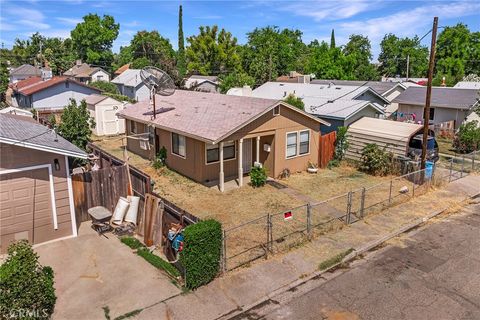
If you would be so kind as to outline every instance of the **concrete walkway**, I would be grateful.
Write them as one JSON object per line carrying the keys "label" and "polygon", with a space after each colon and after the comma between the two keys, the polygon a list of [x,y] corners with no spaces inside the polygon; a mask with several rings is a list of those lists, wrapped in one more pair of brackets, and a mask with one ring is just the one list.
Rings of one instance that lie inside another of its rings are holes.
{"label": "concrete walkway", "polygon": [[188,294],[181,295],[165,300],[159,298],[155,304],[149,305],[145,303],[144,308],[135,318],[140,319],[227,319],[231,316],[277,293],[288,289],[292,283],[317,271],[320,263],[333,256],[352,248],[359,248],[369,242],[377,240],[394,231],[406,225],[435,211],[446,209],[475,195],[480,193],[480,177],[472,175],[453,182],[441,190],[434,191],[387,210],[381,214],[371,216],[366,219],[345,227],[339,231],[326,236],[319,237],[295,250],[286,253],[273,256],[267,260],[260,261],[247,268],[237,270],[217,279],[208,285]]}
{"label": "concrete walkway", "polygon": [[81,224],[78,237],[50,243],[38,246],[34,250],[39,254],[41,264],[51,266],[55,273],[55,284],[57,300],[53,319],[106,319],[103,307],[109,307],[111,319],[131,311],[181,293],[180,289],[173,285],[168,277],[143,259],[135,254],[115,236],[110,234],[108,239],[99,235],[90,228],[90,222]]}

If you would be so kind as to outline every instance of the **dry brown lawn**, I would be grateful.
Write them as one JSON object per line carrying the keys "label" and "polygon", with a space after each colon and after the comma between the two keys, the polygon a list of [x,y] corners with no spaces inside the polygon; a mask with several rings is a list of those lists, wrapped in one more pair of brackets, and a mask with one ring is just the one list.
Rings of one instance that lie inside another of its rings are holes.
{"label": "dry brown lawn", "polygon": [[[253,188],[249,185],[222,193],[215,188],[209,188],[193,181],[167,168],[156,170],[151,167],[150,161],[128,152],[130,164],[147,173],[155,182],[154,191],[189,212],[203,219],[212,217],[219,220],[228,228],[270,213],[276,213],[305,204],[306,202],[287,194],[269,185],[259,188]],[[361,187],[374,185],[384,181],[388,181],[389,177],[375,177],[362,173],[350,166],[344,164],[337,168],[319,170],[318,174],[298,173],[292,174],[289,178],[279,182],[312,198],[320,201]],[[118,137],[104,138],[94,137],[94,143],[101,148],[123,160],[122,140]]]}

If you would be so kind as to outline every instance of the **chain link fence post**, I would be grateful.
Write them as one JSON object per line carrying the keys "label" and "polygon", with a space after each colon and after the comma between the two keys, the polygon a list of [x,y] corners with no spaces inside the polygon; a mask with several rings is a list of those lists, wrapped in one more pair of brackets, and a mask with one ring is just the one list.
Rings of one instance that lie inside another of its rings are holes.
{"label": "chain link fence post", "polygon": [[389,196],[389,205],[391,204],[392,198],[393,181],[393,180],[392,178],[390,181]]}
{"label": "chain link fence post", "polygon": [[361,199],[360,216],[361,219],[365,218],[364,217],[365,201],[366,192],[366,188],[364,187],[362,188]]}
{"label": "chain link fence post", "polygon": [[475,170],[475,160],[477,151],[473,151],[475,152],[472,152],[472,172],[476,171]]}
{"label": "chain link fence post", "polygon": [[272,249],[272,220],[271,215],[269,212],[267,215],[267,222],[266,220],[267,226],[267,233],[266,231],[267,238],[266,243],[265,258],[268,259],[268,254]]}
{"label": "chain link fence post", "polygon": [[413,174],[412,183],[412,198],[416,197],[415,196],[415,173]]}
{"label": "chain link fence post", "polygon": [[347,225],[350,224],[350,218],[352,202],[352,192],[350,191],[347,195],[347,206],[346,219],[346,223]]}
{"label": "chain link fence post", "polygon": [[453,164],[453,158],[451,158],[450,161],[449,177],[449,184],[451,181],[452,174]]}
{"label": "chain link fence post", "polygon": [[307,215],[307,236],[308,240],[311,240],[312,236],[311,234],[312,230],[311,213],[312,210],[311,205],[310,203],[307,203],[306,211]]}
{"label": "chain link fence post", "polygon": [[460,178],[461,176],[461,178],[463,177],[464,167],[465,160],[465,156],[463,153],[462,157],[461,172]]}

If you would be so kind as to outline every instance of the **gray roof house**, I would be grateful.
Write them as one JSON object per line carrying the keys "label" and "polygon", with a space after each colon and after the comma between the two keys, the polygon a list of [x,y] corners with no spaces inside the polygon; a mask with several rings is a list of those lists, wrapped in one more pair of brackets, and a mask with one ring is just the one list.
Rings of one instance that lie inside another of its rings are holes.
{"label": "gray roof house", "polygon": [[[467,89],[443,87],[433,87],[432,92],[429,122],[436,125],[444,125],[452,129],[457,129],[464,121],[468,115],[472,112],[473,108],[479,104],[480,95],[478,89]],[[393,101],[399,104],[397,115],[397,121],[406,121],[423,122],[423,110],[425,105],[426,93],[426,87],[410,87]]]}
{"label": "gray roof house", "polygon": [[217,76],[192,75],[188,78],[187,78],[184,85],[186,89],[197,91],[206,92],[211,92],[215,93],[219,92],[219,80]]}
{"label": "gray roof house", "polygon": [[42,73],[41,68],[32,66],[28,64],[24,64],[10,71],[10,83],[15,83],[22,80],[30,78],[30,77],[41,76]]}
{"label": "gray roof house", "polygon": [[85,83],[89,83],[97,81],[103,81],[110,82],[110,74],[101,68],[99,67],[93,67],[86,63],[81,63],[81,61],[77,61],[75,65],[64,73],[63,75],[74,79],[80,82]]}
{"label": "gray roof house", "polygon": [[142,81],[140,74],[141,69],[127,69],[111,81],[113,83],[118,87],[120,94],[127,96],[138,101],[148,100],[150,96],[150,91],[146,85]]}
{"label": "gray roof house", "polygon": [[4,253],[12,241],[23,239],[27,240],[32,244],[37,244],[62,238],[77,236],[77,231],[69,157],[73,157],[86,159],[88,154],[58,135],[52,130],[38,123],[34,119],[16,115],[6,114],[0,114],[0,146],[2,150],[0,154],[0,192],[2,196],[0,200],[0,253]]}
{"label": "gray roof house", "polygon": [[341,126],[347,126],[362,117],[372,117],[377,118],[382,117],[385,113],[385,106],[390,102],[368,86],[347,86],[328,84],[327,85],[308,83],[300,83],[268,82],[252,91],[251,95],[254,97],[284,100],[290,93],[300,98],[304,103],[306,112],[316,116],[330,123],[330,127],[325,126],[321,128],[323,134],[334,131]]}

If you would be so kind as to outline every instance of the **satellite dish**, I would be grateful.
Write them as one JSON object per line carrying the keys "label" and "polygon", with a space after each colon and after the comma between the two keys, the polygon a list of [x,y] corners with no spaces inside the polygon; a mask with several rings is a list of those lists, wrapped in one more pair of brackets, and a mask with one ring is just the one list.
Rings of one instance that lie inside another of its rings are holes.
{"label": "satellite dish", "polygon": [[[167,111],[162,108],[157,111],[155,104],[155,95],[158,94],[165,96],[173,95],[175,91],[175,86],[174,82],[170,76],[164,71],[158,68],[151,66],[147,66],[140,71],[140,76],[142,81],[150,90],[150,102],[153,106],[153,110],[152,114],[155,119],[156,114]],[[170,110],[172,108],[167,108]]]}

